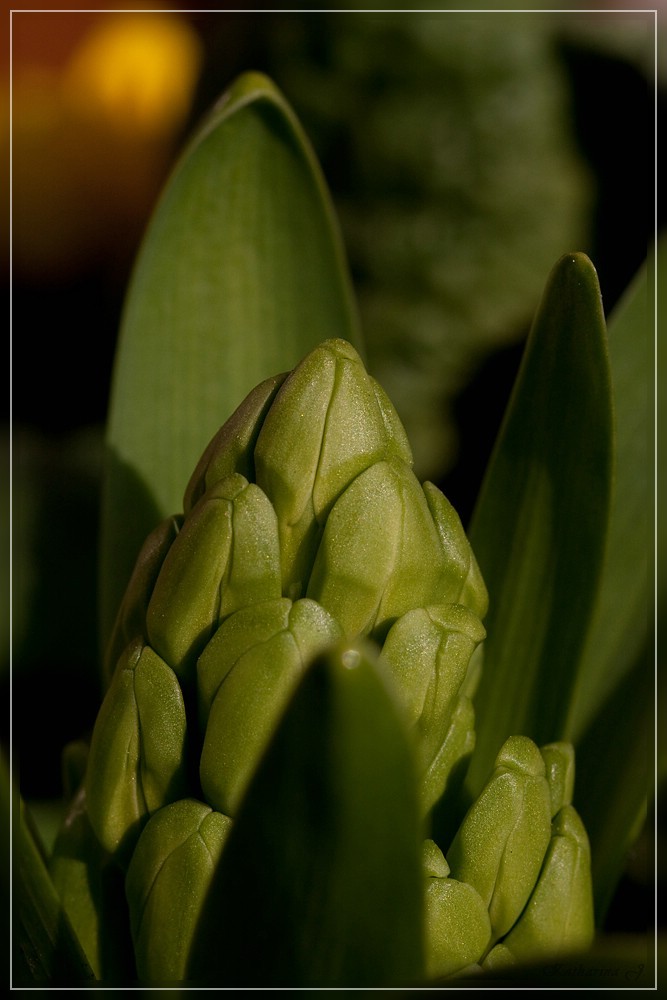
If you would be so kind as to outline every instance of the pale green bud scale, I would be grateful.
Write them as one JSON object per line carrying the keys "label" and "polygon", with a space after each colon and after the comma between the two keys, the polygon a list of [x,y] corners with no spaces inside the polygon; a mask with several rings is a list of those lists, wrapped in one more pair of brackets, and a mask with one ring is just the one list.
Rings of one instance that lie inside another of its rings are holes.
{"label": "pale green bud scale", "polygon": [[563,806],[571,804],[573,794],[575,775],[575,754],[572,744],[565,742],[555,742],[541,747],[540,751],[545,763],[546,774],[550,790],[552,819],[560,811]]}
{"label": "pale green bud scale", "polygon": [[336,498],[357,475],[377,460],[398,454],[407,462],[413,461],[405,433],[386,396],[367,373],[356,351],[344,340],[328,340],[310,353],[285,380],[265,418],[255,449],[256,480],[271,499],[278,516],[283,574],[283,593],[290,597],[303,597],[322,524]]}
{"label": "pale green bud scale", "polygon": [[422,782],[421,794],[424,807],[428,812],[443,792],[450,772],[462,756],[467,756],[472,750],[470,739],[474,732],[474,717],[470,700],[462,701],[460,694],[473,652],[485,635],[485,629],[475,614],[463,605],[445,604],[414,609],[401,616],[390,628],[382,648],[382,657],[388,664],[416,736],[419,770]]}
{"label": "pale green bud scale", "polygon": [[460,694],[453,707],[447,728],[438,751],[421,775],[420,795],[424,814],[429,812],[447,791],[455,774],[460,779],[460,770],[471,757],[475,744],[475,718],[473,704],[467,696]]}
{"label": "pale green bud scale", "polygon": [[126,877],[126,893],[129,905],[131,929],[140,980],[159,984],[182,981],[185,977],[190,950],[209,885],[231,825],[230,818],[213,811],[209,806],[193,799],[183,799],[162,809],[153,816],[144,829],[135,849]]}
{"label": "pale green bud scale", "polygon": [[554,819],[551,838],[539,878],[524,911],[508,935],[490,953],[485,963],[489,968],[498,968],[524,961],[537,961],[575,954],[590,947],[594,937],[594,923],[589,840],[577,811],[570,805],[564,805]]}
{"label": "pale green bud scale", "polygon": [[506,741],[497,756],[495,769],[486,785],[467,813],[447,853],[453,877],[474,886],[488,907],[494,940],[499,939],[512,927],[526,903],[538,876],[551,835],[551,803],[544,762],[538,748],[525,736],[513,736]]}
{"label": "pale green bud scale", "polygon": [[484,618],[488,608],[488,593],[480,570],[458,514],[450,502],[434,484],[427,482],[422,485],[437,530],[445,557],[444,563],[445,569],[441,600],[453,603],[460,603],[471,609],[480,618]]}
{"label": "pale green bud scale", "polygon": [[274,398],[287,373],[283,373],[265,380],[253,389],[215,435],[200,458],[186,489],[184,497],[184,510],[187,515],[209,488],[234,473],[239,473],[250,481],[255,481],[254,449],[263,421]]}
{"label": "pale green bud scale", "polygon": [[128,648],[120,660],[97,717],[92,736],[86,776],[87,807],[91,824],[101,844],[107,851],[124,853],[137,836],[141,826],[153,811],[184,794],[186,783],[185,767],[186,717],[181,689],[175,672],[150,648],[137,639]]}
{"label": "pale green bud scale", "polygon": [[449,877],[449,867],[446,860],[433,841],[425,841],[422,862],[425,879],[424,898],[424,940],[425,968],[427,980],[447,977],[462,971],[479,961],[490,941],[491,929],[487,907],[477,891],[472,886]]}
{"label": "pale green bud scale", "polygon": [[182,678],[191,676],[198,656],[220,620],[238,608],[255,600],[266,600],[280,595],[280,574],[276,517],[269,500],[260,489],[238,473],[211,487],[191,511],[167,555],[156,583],[147,614],[147,632],[150,643]]}
{"label": "pale green bud scale", "polygon": [[132,574],[121,603],[107,648],[105,660],[105,681],[110,682],[119,658],[131,640],[138,638],[147,639],[145,622],[148,605],[157,579],[165,558],[182,525],[183,518],[174,516],[165,519],[148,535],[139,552]]}
{"label": "pale green bud scale", "polygon": [[336,501],[327,519],[310,580],[307,594],[332,612],[349,636],[369,634],[381,642],[395,619],[411,609],[438,601],[443,559],[436,530],[421,487],[408,465],[398,460],[376,462],[359,475]]}
{"label": "pale green bud scale", "polygon": [[290,605],[284,600],[267,605],[264,611],[274,615],[273,634],[265,635],[267,617],[263,619],[261,634],[255,630],[251,614],[238,612],[247,628],[244,638],[241,629],[236,629],[235,648],[237,652],[247,641],[247,647],[230,666],[224,636],[235,629],[234,616],[224,624],[214,638],[216,647],[224,657],[223,676],[216,688],[214,652],[206,651],[206,659],[202,658],[200,673],[206,673],[205,698],[215,689],[208,716],[200,765],[200,778],[206,799],[222,812],[233,815],[278,721],[306,668],[315,655],[341,635],[340,627],[326,611],[307,598]]}

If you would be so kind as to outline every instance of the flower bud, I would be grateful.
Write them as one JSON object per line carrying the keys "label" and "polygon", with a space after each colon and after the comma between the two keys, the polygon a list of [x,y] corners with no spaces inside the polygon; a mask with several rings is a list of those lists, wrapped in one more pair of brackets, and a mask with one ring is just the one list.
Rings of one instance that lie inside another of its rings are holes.
{"label": "flower bud", "polygon": [[184,509],[186,516],[208,489],[236,472],[251,482],[255,481],[254,449],[262,424],[275,396],[287,373],[284,373],[265,380],[253,389],[215,435],[203,453],[191,477],[184,495]]}
{"label": "flower bud", "polygon": [[478,565],[458,515],[451,503],[433,483],[425,482],[423,488],[440,540],[445,558],[445,582],[443,586],[441,601],[462,604],[471,609],[480,619],[484,618],[488,608],[488,593]]}
{"label": "flower bud", "polygon": [[575,772],[575,756],[572,744],[565,742],[555,742],[541,747],[540,751],[545,763],[546,775],[549,785],[551,800],[551,813],[553,819],[563,806],[570,805],[572,800]]}
{"label": "flower bud", "polygon": [[570,805],[563,805],[552,823],[552,834],[541,872],[527,904],[518,921],[504,939],[491,950],[484,964],[486,968],[495,969],[521,962],[535,962],[573,954],[590,948],[594,937],[594,923],[589,841],[583,824],[576,810]]}
{"label": "flower bud", "polygon": [[185,773],[186,714],[179,682],[174,672],[152,649],[136,639],[126,650],[119,662],[98,714],[92,736],[85,781],[88,813],[91,825],[102,846],[108,851],[125,857],[150,813],[183,794],[186,780]]}
{"label": "flower bud", "polygon": [[411,464],[412,458],[406,435],[391,403],[375,381],[368,375],[358,354],[350,344],[342,340],[328,340],[311,352],[290,374],[280,388],[264,420],[255,449],[256,481],[271,499],[278,516],[284,594],[292,598],[303,597],[322,525],[334,501],[353,479],[374,462],[394,455]]}
{"label": "flower bud", "polygon": [[182,982],[185,978],[190,951],[210,883],[231,825],[231,820],[195,799],[183,799],[164,807],[149,820],[140,837],[127,872],[126,892],[139,981],[158,983]]}
{"label": "flower bud", "polygon": [[444,568],[444,558],[436,529],[421,486],[408,465],[398,460],[377,462],[358,475],[337,500],[328,516],[308,587],[307,595],[318,601],[334,615],[348,636],[369,634],[381,642],[396,618],[415,608],[439,602]]}
{"label": "flower bud", "polygon": [[453,877],[475,887],[488,907],[494,942],[508,932],[525,906],[539,873],[551,835],[551,803],[544,762],[538,748],[525,736],[513,736],[506,741],[496,758],[495,769],[486,785],[468,811],[447,853]]}
{"label": "flower bud", "polygon": [[301,599],[293,604],[286,598],[242,609],[225,621],[208,644],[198,664],[199,684],[204,716],[209,705],[200,769],[201,785],[207,800],[226,815],[235,815],[239,802],[277,723],[306,667],[313,657],[341,635],[340,627],[328,612],[311,600]]}
{"label": "flower bud", "polygon": [[461,707],[456,718],[458,737],[450,730],[473,652],[485,635],[485,630],[476,615],[463,605],[443,604],[414,609],[401,616],[390,628],[382,648],[383,659],[388,663],[416,736],[420,771],[423,786],[422,797],[427,811],[443,793],[450,770],[457,764],[456,752],[468,753],[468,734],[472,729],[472,718],[461,727]]}
{"label": "flower bud", "polygon": [[473,752],[475,744],[474,709],[471,700],[464,694],[460,694],[454,703],[445,734],[439,749],[422,775],[420,792],[423,814],[428,814],[442,797],[459,791],[465,774],[465,768]]}
{"label": "flower bud", "polygon": [[260,488],[237,473],[210,488],[193,508],[166,556],[148,607],[146,625],[149,642],[182,679],[192,675],[197,657],[221,620],[243,605],[280,596],[280,574],[277,527],[275,513],[268,499]]}
{"label": "flower bud", "polygon": [[423,869],[425,879],[424,904],[425,971],[428,979],[442,978],[453,975],[478,962],[487,948],[491,935],[491,929],[487,907],[477,891],[472,886],[449,877],[449,867],[444,857],[432,840],[424,844]]}
{"label": "flower bud", "polygon": [[156,581],[165,558],[181,527],[183,518],[173,516],[165,519],[149,534],[141,548],[118,612],[114,627],[107,647],[104,667],[105,679],[108,683],[112,678],[118,659],[132,640],[136,638],[147,640],[145,620],[148,606]]}

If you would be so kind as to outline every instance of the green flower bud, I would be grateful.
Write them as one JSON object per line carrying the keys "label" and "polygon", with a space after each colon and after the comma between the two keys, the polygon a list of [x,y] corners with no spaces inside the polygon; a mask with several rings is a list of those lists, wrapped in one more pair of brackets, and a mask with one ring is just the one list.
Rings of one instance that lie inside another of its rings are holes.
{"label": "green flower bud", "polygon": [[426,975],[428,979],[444,978],[461,972],[478,961],[487,949],[491,936],[491,926],[486,905],[474,887],[449,877],[449,867],[446,860],[433,841],[425,841],[423,856],[423,870],[425,878],[424,903],[424,950]]}
{"label": "green flower bud", "polygon": [[451,503],[435,485],[426,481],[423,486],[428,505],[438,532],[445,557],[446,584],[443,588],[442,601],[462,604],[471,609],[482,620],[488,609],[488,593],[478,565],[458,515]]}
{"label": "green flower bud", "polygon": [[256,481],[270,498],[278,515],[284,594],[292,598],[303,597],[322,525],[334,501],[356,476],[378,460],[394,455],[411,464],[412,457],[405,433],[392,405],[378,385],[367,373],[359,356],[348,342],[330,339],[311,352],[285,380],[264,420],[255,449]]}
{"label": "green flower bud", "polygon": [[487,968],[496,969],[522,962],[534,962],[574,954],[588,949],[594,940],[594,922],[589,841],[583,824],[576,810],[570,805],[563,805],[553,822],[551,838],[537,883],[521,916],[508,935],[491,950],[484,963]]}
{"label": "green flower bud", "polygon": [[221,620],[243,605],[280,596],[280,571],[276,517],[270,502],[260,488],[237,473],[210,488],[193,508],[166,556],[149,604],[145,621],[149,642],[182,679],[192,675],[197,657]]}
{"label": "green flower bud", "polygon": [[233,816],[279,719],[307,666],[314,656],[342,634],[339,626],[328,612],[311,600],[301,599],[293,604],[286,598],[240,610],[223,624],[209,643],[197,666],[204,714],[210,704],[200,765],[201,785],[207,800],[220,811]]}
{"label": "green flower bud", "polygon": [[140,837],[127,872],[126,889],[138,975],[141,982],[158,983],[180,982],[185,979],[188,959],[209,885],[231,825],[231,820],[194,799],[184,799],[162,808],[149,820]]}
{"label": "green flower bud", "polygon": [[488,907],[494,942],[508,932],[525,906],[538,876],[551,835],[551,802],[544,762],[539,750],[531,740],[523,736],[513,736],[506,741],[496,759],[494,772],[478,797],[467,812],[447,854],[453,877],[475,887]]}
{"label": "green flower bud", "polygon": [[389,664],[401,698],[406,707],[408,723],[413,726],[417,744],[419,772],[425,782],[422,794],[424,807],[427,812],[443,792],[450,772],[457,762],[454,747],[463,754],[469,753],[468,734],[472,729],[472,720],[467,719],[462,727],[461,708],[456,719],[456,731],[462,738],[458,740],[450,730],[473,652],[485,636],[485,630],[476,615],[462,605],[446,604],[414,609],[401,616],[389,630],[382,649],[383,659]]}
{"label": "green flower bud", "polygon": [[171,668],[149,647],[135,639],[122,656],[98,714],[92,736],[85,782],[89,820],[102,846],[109,852],[125,857],[150,813],[183,794],[185,787],[186,714],[179,682]]}
{"label": "green flower bud", "polygon": [[553,819],[563,806],[570,805],[572,801],[575,773],[575,756],[572,744],[565,742],[555,742],[541,747],[540,751],[545,763],[546,774],[549,785],[551,798],[551,813]]}
{"label": "green flower bud", "polygon": [[267,379],[253,389],[215,435],[200,458],[186,489],[184,497],[184,509],[186,516],[208,489],[235,473],[239,473],[249,481],[255,481],[254,448],[265,417],[287,373],[283,373]]}
{"label": "green flower bud", "polygon": [[459,791],[465,775],[465,770],[475,747],[474,710],[471,700],[465,694],[460,694],[454,704],[445,734],[439,749],[422,775],[420,792],[423,814],[429,813],[440,799],[446,795],[448,803],[455,792]]}
{"label": "green flower bud", "polygon": [[136,638],[147,640],[145,620],[149,602],[164,559],[179,531],[183,521],[183,517],[168,517],[149,534],[140,550],[133,572],[123,597],[106,651],[104,673],[106,683],[110,682],[119,658],[132,640]]}
{"label": "green flower bud", "polygon": [[437,532],[421,487],[408,465],[399,460],[377,462],[359,475],[336,501],[327,519],[306,594],[330,610],[349,636],[369,634],[381,642],[396,618],[415,608],[439,602],[445,570],[444,559]]}

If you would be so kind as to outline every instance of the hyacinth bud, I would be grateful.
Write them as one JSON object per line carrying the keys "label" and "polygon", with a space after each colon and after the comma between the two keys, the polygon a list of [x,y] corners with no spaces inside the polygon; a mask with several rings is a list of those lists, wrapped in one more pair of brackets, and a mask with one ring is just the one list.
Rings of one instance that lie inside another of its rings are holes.
{"label": "hyacinth bud", "polygon": [[179,982],[185,979],[188,959],[209,885],[231,825],[231,820],[203,803],[189,798],[165,806],[150,819],[140,837],[127,872],[126,891],[138,975],[141,981],[157,983]]}
{"label": "hyacinth bud", "polygon": [[492,940],[496,941],[508,932],[525,906],[539,874],[551,834],[551,802],[544,761],[537,746],[526,736],[512,736],[504,743],[496,759],[494,773],[468,811],[447,853],[453,877],[475,887],[488,908],[492,929]]}
{"label": "hyacinth bud", "polygon": [[180,685],[174,671],[149,647],[138,639],[130,644],[121,658],[99,711],[93,731],[85,780],[88,816],[100,844],[108,851],[124,858],[133,845],[143,824],[151,813],[186,792],[186,714]]}
{"label": "hyacinth bud", "polygon": [[349,636],[369,634],[378,641],[382,641],[393,622],[408,610],[440,602],[446,566],[437,531],[421,486],[408,465],[398,460],[377,462],[358,475],[334,504],[327,519],[310,580],[307,594],[329,609]]}
{"label": "hyacinth bud", "polygon": [[118,659],[132,640],[136,638],[146,638],[146,612],[156,581],[165,558],[182,525],[183,517],[172,516],[165,519],[148,535],[138,555],[135,566],[121,603],[107,648],[104,667],[105,681],[109,683],[115,670]]}
{"label": "hyacinth bud", "polygon": [[551,813],[553,819],[564,806],[571,804],[574,786],[575,770],[575,754],[572,744],[565,742],[555,742],[541,747],[540,751],[545,763],[546,776],[549,785],[551,800]]}
{"label": "hyacinth bud", "polygon": [[451,503],[433,483],[425,482],[423,488],[427,502],[437,529],[444,555],[444,578],[441,601],[462,604],[471,609],[480,619],[484,618],[488,609],[488,593],[477,562],[458,515]]}
{"label": "hyacinth bud", "polygon": [[484,963],[486,968],[497,969],[513,965],[522,961],[537,961],[575,954],[590,948],[594,938],[594,921],[589,842],[584,826],[576,810],[570,805],[564,805],[557,814],[552,825],[552,833],[541,872],[528,902],[518,921],[507,936],[491,950]]}
{"label": "hyacinth bud", "polygon": [[235,473],[239,473],[249,481],[255,481],[254,450],[261,426],[275,396],[287,373],[283,373],[267,379],[253,389],[215,435],[203,453],[188,483],[184,497],[184,511],[186,516],[208,489]]}
{"label": "hyacinth bud", "polygon": [[458,789],[462,783],[467,765],[475,747],[475,718],[473,704],[465,694],[460,694],[454,704],[439,750],[430,762],[421,777],[420,798],[424,815],[428,814],[442,797]]}
{"label": "hyacinth bud", "polygon": [[469,734],[473,732],[472,705],[461,691],[475,647],[485,638],[485,630],[475,614],[461,605],[447,604],[415,609],[400,617],[389,630],[382,649],[383,658],[389,665],[416,737],[423,807],[427,812],[444,791],[449,775],[460,759],[471,752]]}
{"label": "hyacinth bud", "polygon": [[280,572],[276,516],[270,502],[260,488],[237,473],[210,488],[189,514],[166,556],[156,582],[146,615],[146,630],[149,642],[182,679],[192,675],[197,657],[221,620],[243,605],[280,596]]}
{"label": "hyacinth bud", "polygon": [[334,501],[350,482],[373,463],[394,455],[411,464],[412,458],[406,435],[393,407],[380,387],[367,373],[359,356],[348,342],[330,339],[311,352],[290,374],[280,388],[264,420],[254,453],[257,482],[271,499],[278,517],[284,594],[291,598],[303,597],[322,525]]}
{"label": "hyacinth bud", "polygon": [[425,970],[428,979],[444,978],[462,972],[479,961],[486,950],[491,937],[491,927],[487,907],[474,887],[449,877],[450,871],[448,863],[435,843],[429,839],[424,845],[422,862],[425,881],[424,902],[424,934]]}
{"label": "hyacinth bud", "polygon": [[200,768],[201,785],[207,800],[220,812],[233,816],[279,719],[307,666],[317,653],[342,635],[340,627],[328,612],[311,600],[303,599],[293,603],[286,598],[242,609],[223,623],[209,643],[198,664],[199,684],[205,716],[209,705]]}

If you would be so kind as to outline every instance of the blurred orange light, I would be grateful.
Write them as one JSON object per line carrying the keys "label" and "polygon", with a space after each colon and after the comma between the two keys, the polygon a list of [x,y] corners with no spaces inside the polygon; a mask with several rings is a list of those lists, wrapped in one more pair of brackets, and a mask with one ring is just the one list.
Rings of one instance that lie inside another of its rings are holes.
{"label": "blurred orange light", "polygon": [[178,127],[188,112],[200,67],[201,55],[199,40],[185,20],[169,14],[120,14],[100,19],[83,38],[65,69],[63,80],[63,97],[68,106],[80,116],[101,119],[120,133],[164,133]]}

